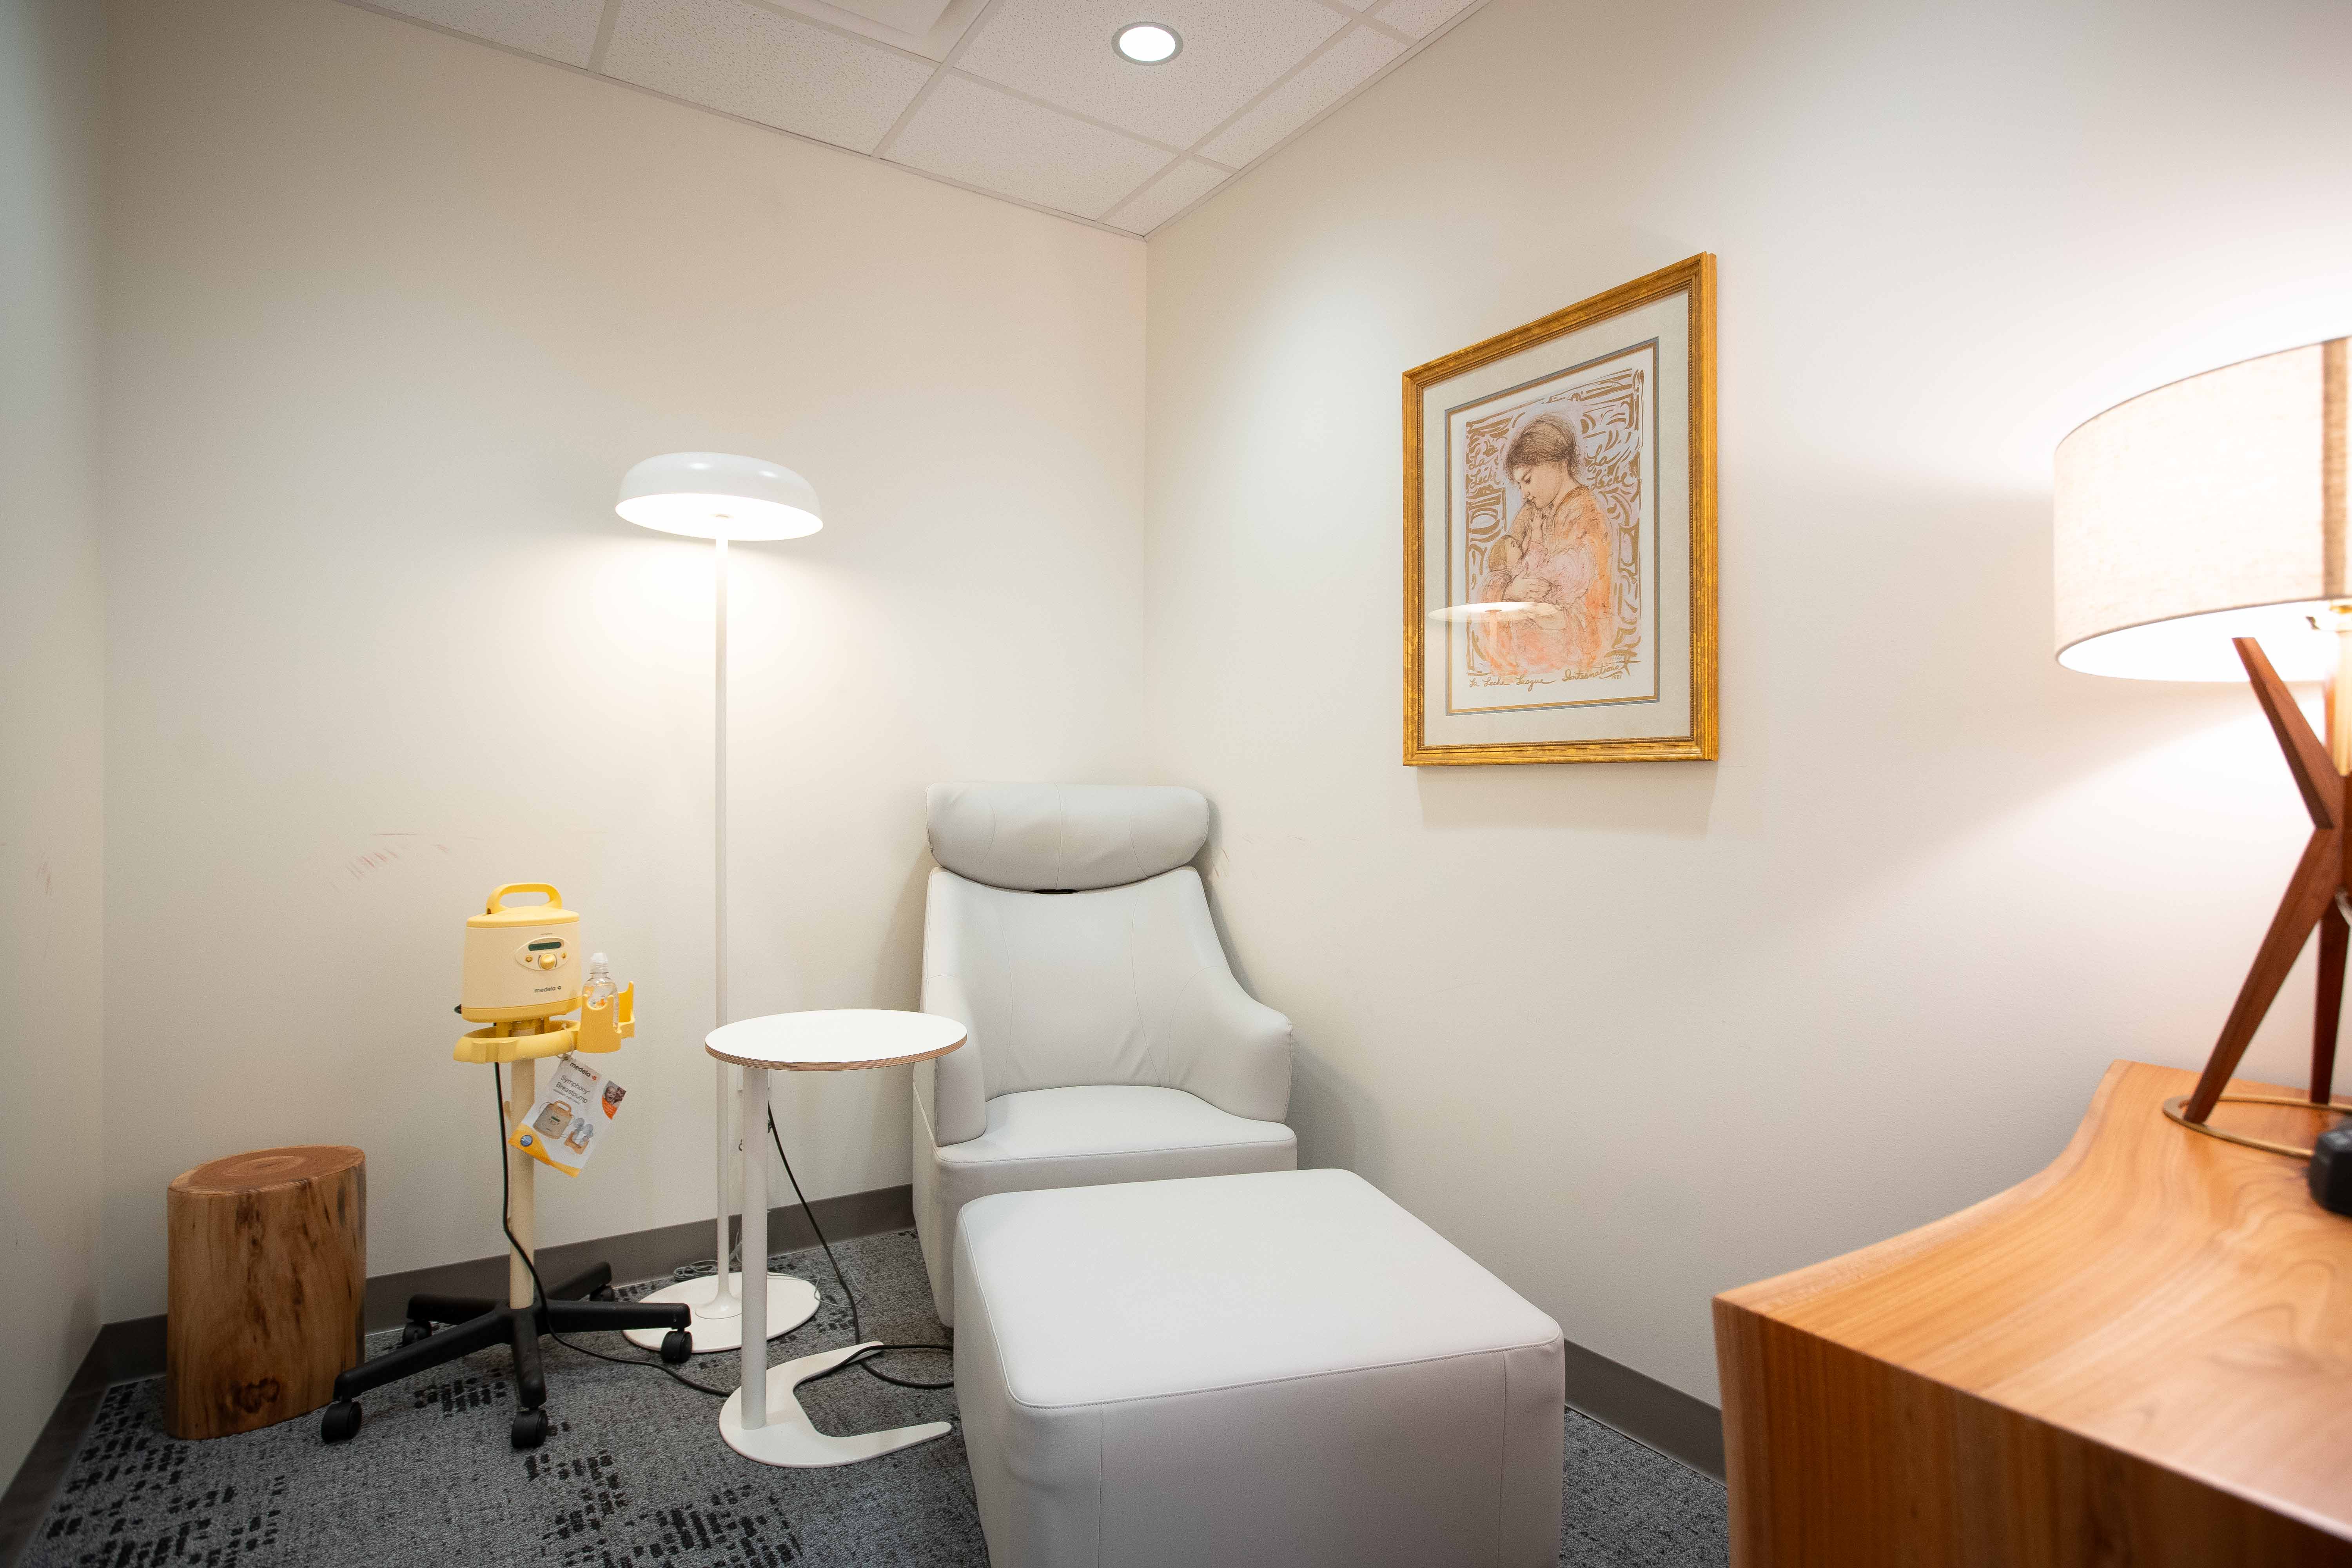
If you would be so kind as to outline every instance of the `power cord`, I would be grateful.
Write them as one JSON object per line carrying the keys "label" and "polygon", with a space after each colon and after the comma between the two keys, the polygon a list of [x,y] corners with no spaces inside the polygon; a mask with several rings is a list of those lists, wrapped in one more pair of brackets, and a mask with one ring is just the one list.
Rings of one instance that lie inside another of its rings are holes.
{"label": "power cord", "polygon": [[[862,1342],[865,1337],[857,1302],[805,1196],[802,1192],[784,1151],[771,1110],[766,1118],[770,1135],[796,1197],[800,1203],[849,1307],[855,1338]],[[954,1387],[952,1377],[945,1382],[922,1382],[901,1379],[881,1372],[873,1363],[883,1354],[894,1352],[951,1352],[952,1347],[945,1343],[890,1344],[878,1345],[869,1355],[844,1365],[856,1364],[880,1381],[898,1387],[919,1390],[942,1390]]]}
{"label": "power cord", "polygon": [[[511,1229],[511,1180],[507,1156],[506,1100],[500,1065],[493,1061],[495,1118],[501,1183],[501,1226],[509,1244],[533,1280],[534,1309],[543,1309],[547,1300],[543,1281],[529,1251],[522,1247]],[[953,1380],[934,1383],[899,1379],[883,1372],[872,1363],[883,1354],[897,1352],[951,1352],[952,1347],[942,1343],[887,1343],[803,1382],[816,1382],[856,1365],[886,1384],[909,1389],[933,1391],[954,1387]],[[796,1180],[771,1113],[767,1119],[769,1132],[789,1180],[851,1310],[854,1338],[863,1341],[862,1320],[856,1299]],[[726,1398],[734,1391],[711,1387],[687,1377],[663,1361],[612,1356],[564,1337],[550,1326],[546,1331],[560,1343],[578,1352],[618,1365],[656,1368],[686,1387],[716,1398]]]}
{"label": "power cord", "polygon": [[[501,1227],[516,1257],[522,1261],[532,1280],[535,1310],[544,1310],[547,1299],[542,1281],[530,1253],[520,1245],[511,1229],[510,1174],[506,1152],[507,1134],[503,1076],[499,1064],[493,1061],[495,1107],[501,1181]],[[723,1400],[731,1391],[710,1387],[686,1377],[663,1361],[613,1356],[571,1341],[550,1326],[546,1331],[551,1337],[573,1351],[619,1365],[650,1367],[661,1371],[684,1386]]]}

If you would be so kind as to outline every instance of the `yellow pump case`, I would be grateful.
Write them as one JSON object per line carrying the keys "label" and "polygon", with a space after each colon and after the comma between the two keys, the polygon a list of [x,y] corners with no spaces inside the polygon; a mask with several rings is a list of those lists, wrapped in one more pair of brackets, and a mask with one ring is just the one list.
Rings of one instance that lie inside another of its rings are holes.
{"label": "yellow pump case", "polygon": [[[484,912],[467,919],[459,1013],[468,1020],[492,1026],[468,1033],[457,1041],[453,1057],[463,1063],[506,1062],[557,1056],[569,1051],[608,1053],[634,1036],[634,984],[622,991],[605,1006],[583,1007],[583,961],[578,940],[578,913],[562,908],[561,892],[550,883],[505,884],[489,894]],[[521,890],[544,892],[547,903],[506,907],[503,899]],[[542,1028],[542,1022],[578,1009],[583,1016],[577,1023]]]}
{"label": "yellow pump case", "polygon": [[[476,1023],[499,1023],[551,1017],[577,1006],[584,964],[578,942],[578,913],[562,908],[560,891],[549,883],[504,884],[489,895],[483,913],[467,918],[459,1006],[462,1016]],[[533,890],[546,894],[549,902],[509,908],[502,902],[509,894]]]}

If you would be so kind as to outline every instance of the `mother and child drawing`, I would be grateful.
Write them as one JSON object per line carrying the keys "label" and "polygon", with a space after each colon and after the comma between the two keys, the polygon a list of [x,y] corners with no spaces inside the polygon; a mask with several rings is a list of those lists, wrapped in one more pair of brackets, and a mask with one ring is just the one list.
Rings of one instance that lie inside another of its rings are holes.
{"label": "mother and child drawing", "polygon": [[1652,367],[1619,357],[1606,367],[1580,367],[1475,415],[1464,427],[1462,489],[1459,495],[1461,584],[1469,602],[1514,603],[1528,608],[1474,621],[1468,627],[1468,707],[1622,699],[1591,688],[1540,690],[1570,682],[1612,681],[1631,672],[1644,651],[1643,473]]}

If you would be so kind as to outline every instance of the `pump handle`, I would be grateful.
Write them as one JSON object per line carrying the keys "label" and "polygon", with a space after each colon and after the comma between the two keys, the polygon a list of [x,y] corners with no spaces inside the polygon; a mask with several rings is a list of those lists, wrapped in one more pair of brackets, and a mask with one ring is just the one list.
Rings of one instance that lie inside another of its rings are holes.
{"label": "pump handle", "polygon": [[489,895],[484,913],[495,913],[499,911],[506,896],[518,891],[541,891],[547,895],[549,907],[560,908],[562,904],[561,893],[553,885],[542,882],[527,882],[502,885]]}

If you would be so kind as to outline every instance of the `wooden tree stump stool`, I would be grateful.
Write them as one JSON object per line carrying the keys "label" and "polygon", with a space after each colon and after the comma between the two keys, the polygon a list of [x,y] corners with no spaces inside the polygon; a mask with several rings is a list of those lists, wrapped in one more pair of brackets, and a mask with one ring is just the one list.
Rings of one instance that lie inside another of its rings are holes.
{"label": "wooden tree stump stool", "polygon": [[169,1279],[164,1426],[177,1438],[207,1438],[258,1428],[316,1410],[331,1399],[335,1376],[361,1360],[366,1275],[364,1155],[357,1147],[317,1144],[257,1151],[211,1162],[178,1176],[168,1188]]}

